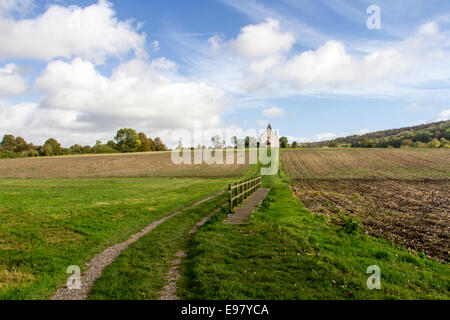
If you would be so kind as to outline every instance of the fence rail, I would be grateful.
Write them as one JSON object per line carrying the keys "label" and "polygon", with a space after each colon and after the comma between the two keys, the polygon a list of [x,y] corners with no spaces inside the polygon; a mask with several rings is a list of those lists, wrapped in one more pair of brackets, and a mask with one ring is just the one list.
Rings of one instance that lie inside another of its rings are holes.
{"label": "fence rail", "polygon": [[229,186],[229,210],[231,214],[234,208],[244,201],[247,197],[254,193],[256,190],[260,188],[262,184],[261,179],[261,175],[259,177],[242,181],[233,185],[231,183]]}

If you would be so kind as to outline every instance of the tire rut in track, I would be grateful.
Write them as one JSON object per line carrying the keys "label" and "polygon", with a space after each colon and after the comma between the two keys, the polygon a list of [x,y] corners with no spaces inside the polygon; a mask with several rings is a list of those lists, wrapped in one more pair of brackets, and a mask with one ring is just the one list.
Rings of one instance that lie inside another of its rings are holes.
{"label": "tire rut in track", "polygon": [[169,219],[179,214],[187,209],[193,208],[205,202],[213,199],[223,194],[226,191],[222,191],[217,194],[206,198],[197,202],[188,208],[177,210],[171,214],[153,222],[139,232],[133,235],[127,240],[106,249],[97,255],[87,264],[88,268],[81,276],[81,289],[69,289],[66,284],[58,290],[49,300],[84,300],[88,298],[91,289],[94,283],[102,274],[105,268],[113,262],[120,254],[124,250],[131,244],[150,232],[155,228]]}

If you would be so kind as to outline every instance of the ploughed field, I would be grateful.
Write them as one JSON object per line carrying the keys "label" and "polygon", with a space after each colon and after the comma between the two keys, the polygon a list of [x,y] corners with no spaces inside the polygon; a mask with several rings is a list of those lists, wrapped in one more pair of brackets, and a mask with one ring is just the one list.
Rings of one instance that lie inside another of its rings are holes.
{"label": "ploughed field", "polygon": [[8,159],[0,160],[0,178],[111,178],[134,177],[185,177],[224,178],[241,176],[250,169],[250,165],[246,164],[237,164],[231,165],[221,164],[209,165],[205,163],[199,164],[176,164],[172,162],[171,156],[171,152],[152,152],[148,153],[93,155],[51,157]]}
{"label": "ploughed field", "polygon": [[305,149],[301,150],[283,152],[284,165],[293,182],[293,190],[305,206],[314,213],[326,216],[328,221],[339,224],[343,215],[354,215],[361,221],[363,229],[369,234],[383,237],[412,250],[445,261],[449,261],[450,239],[450,150],[368,149]]}

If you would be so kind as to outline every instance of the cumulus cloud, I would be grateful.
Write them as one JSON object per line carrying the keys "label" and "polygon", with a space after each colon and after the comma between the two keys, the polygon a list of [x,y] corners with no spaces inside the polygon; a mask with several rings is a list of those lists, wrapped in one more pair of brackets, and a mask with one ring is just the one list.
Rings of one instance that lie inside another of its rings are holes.
{"label": "cumulus cloud", "polygon": [[136,59],[119,65],[108,78],[98,72],[92,63],[77,57],[70,63],[59,60],[50,63],[36,82],[36,86],[40,89],[44,96],[40,103],[41,108],[68,110],[79,112],[84,114],[80,117],[90,122],[101,121],[111,121],[115,119],[145,122],[153,128],[167,129],[174,128],[191,128],[195,122],[200,122],[208,126],[216,126],[220,124],[220,117],[227,99],[225,93],[221,90],[202,83],[182,79],[173,72],[174,64],[167,59],[150,62]]}
{"label": "cumulus cloud", "polygon": [[0,95],[9,96],[14,96],[22,94],[27,90],[27,85],[25,81],[20,73],[17,64],[12,63],[0,68]]}
{"label": "cumulus cloud", "polygon": [[280,32],[280,26],[279,21],[269,18],[264,23],[253,25],[249,25],[243,28],[242,29],[240,35],[231,44],[242,57],[249,59],[257,59],[282,53],[290,50],[295,41],[294,33],[288,32]]}
{"label": "cumulus cloud", "polygon": [[82,113],[72,110],[50,109],[41,107],[36,103],[31,103],[9,104],[0,102],[0,136],[7,134],[12,134],[16,136],[21,136],[28,141],[38,145],[43,144],[48,138],[53,137],[67,147],[74,144],[91,145],[98,139],[105,142],[112,139],[116,128],[95,123],[84,122],[81,117]]}
{"label": "cumulus cloud", "polygon": [[[439,25],[433,21],[421,25],[409,37],[399,41],[375,42],[361,44],[330,40],[315,48],[300,52],[295,50],[295,38],[291,33],[283,29],[277,20],[267,19],[264,23],[244,27],[236,38],[226,41],[216,37],[211,38],[210,42],[215,52],[238,57],[241,61],[242,81],[238,84],[247,94],[267,96],[279,96],[305,94],[338,94],[353,95],[414,96],[419,97],[424,94],[432,94],[432,84],[448,78],[450,55],[448,48],[450,36],[440,30]],[[424,86],[424,81],[430,85]]]}
{"label": "cumulus cloud", "polygon": [[274,106],[274,107],[264,109],[262,112],[263,116],[269,118],[282,117],[286,116],[286,114],[283,108],[278,107]]}
{"label": "cumulus cloud", "polygon": [[448,109],[443,111],[442,111],[437,119],[437,121],[445,121],[450,120],[450,109]]}
{"label": "cumulus cloud", "polygon": [[289,59],[274,72],[279,79],[291,82],[298,88],[302,88],[308,86],[325,87],[342,85],[347,84],[369,84],[385,78],[395,72],[399,72],[407,69],[410,65],[409,59],[397,50],[384,50],[365,56],[363,60],[359,61],[350,56],[347,52],[343,43],[338,41],[329,41],[315,51],[306,51]]}
{"label": "cumulus cloud", "polygon": [[[92,60],[99,64],[104,62],[107,56],[122,56],[133,50],[140,57],[144,56],[145,34],[139,34],[133,26],[131,21],[121,21],[117,19],[111,3],[106,0],[99,0],[98,3],[83,8],[74,6],[66,7],[55,5],[50,6],[46,12],[34,19],[15,19],[9,16],[0,15],[0,59],[21,58],[26,58],[44,60],[50,60],[56,58],[72,58],[76,56]],[[4,5],[12,8],[12,2],[7,1]]]}

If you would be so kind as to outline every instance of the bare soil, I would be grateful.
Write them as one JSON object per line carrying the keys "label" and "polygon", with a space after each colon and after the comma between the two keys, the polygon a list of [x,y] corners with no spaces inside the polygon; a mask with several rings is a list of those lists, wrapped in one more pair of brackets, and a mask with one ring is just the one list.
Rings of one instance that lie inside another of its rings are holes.
{"label": "bare soil", "polygon": [[291,177],[300,179],[317,178],[347,178],[351,179],[362,178],[418,179],[431,178],[450,178],[450,150],[446,149],[300,149],[292,151],[283,151],[282,156],[286,170]]}
{"label": "bare soil", "polygon": [[339,223],[338,216],[347,213],[360,218],[364,230],[370,235],[381,236],[411,250],[418,252],[423,252],[429,257],[434,257],[444,261],[449,261],[450,239],[450,179],[355,179],[295,179],[293,190],[306,207],[314,213],[325,216],[330,222]]}

